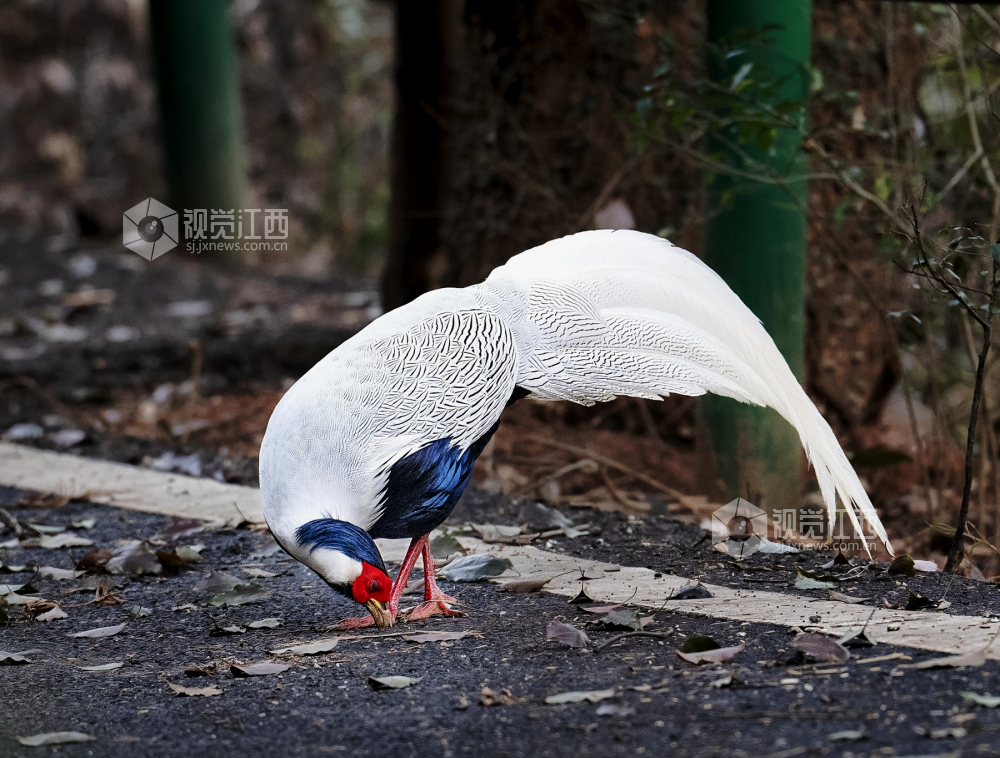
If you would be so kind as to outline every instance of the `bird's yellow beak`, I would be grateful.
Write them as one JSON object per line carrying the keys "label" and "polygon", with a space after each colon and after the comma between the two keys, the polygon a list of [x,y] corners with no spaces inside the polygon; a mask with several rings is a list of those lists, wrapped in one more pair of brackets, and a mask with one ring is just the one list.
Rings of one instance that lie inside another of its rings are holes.
{"label": "bird's yellow beak", "polygon": [[383,630],[387,629],[393,626],[393,619],[386,606],[375,598],[371,598],[363,604],[371,614],[378,629]]}

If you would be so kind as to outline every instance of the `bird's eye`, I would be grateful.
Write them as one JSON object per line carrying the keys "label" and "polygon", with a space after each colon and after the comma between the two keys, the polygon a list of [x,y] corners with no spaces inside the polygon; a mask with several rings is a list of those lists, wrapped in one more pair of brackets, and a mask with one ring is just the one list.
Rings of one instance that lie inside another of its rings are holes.
{"label": "bird's eye", "polygon": [[372,581],[368,586],[368,592],[371,594],[378,592],[381,588],[377,581]]}

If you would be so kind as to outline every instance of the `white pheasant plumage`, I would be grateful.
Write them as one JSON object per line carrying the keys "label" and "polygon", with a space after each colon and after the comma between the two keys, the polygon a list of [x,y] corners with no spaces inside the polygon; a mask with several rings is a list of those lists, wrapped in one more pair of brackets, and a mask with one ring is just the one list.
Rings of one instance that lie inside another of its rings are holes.
{"label": "white pheasant plumage", "polygon": [[888,548],[886,533],[863,487],[831,429],[801,387],[762,324],[715,272],[693,255],[657,237],[632,231],[593,231],[565,237],[517,255],[477,286],[433,291],[381,317],[324,358],[287,392],[270,420],[260,453],[261,486],[267,523],[286,550],[318,571],[327,581],[363,602],[357,582],[371,550],[366,537],[412,537],[412,552],[430,552],[415,542],[446,518],[467,483],[471,467],[512,397],[573,401],[587,406],[622,395],[655,399],[672,393],[695,396],[709,392],[773,408],[793,425],[813,466],[832,522],[838,495],[859,535],[861,515]]}

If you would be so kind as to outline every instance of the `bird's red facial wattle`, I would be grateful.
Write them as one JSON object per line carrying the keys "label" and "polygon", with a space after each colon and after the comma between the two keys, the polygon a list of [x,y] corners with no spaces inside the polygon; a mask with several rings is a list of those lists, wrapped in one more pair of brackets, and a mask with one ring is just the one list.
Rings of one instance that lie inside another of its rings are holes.
{"label": "bird's red facial wattle", "polygon": [[352,584],[352,593],[355,600],[362,604],[373,598],[386,604],[389,600],[391,591],[391,580],[384,572],[368,563],[362,562],[362,572]]}
{"label": "bird's red facial wattle", "polygon": [[369,611],[379,629],[384,629],[392,626],[393,621],[392,616],[387,610],[386,605],[390,600],[392,584],[390,578],[381,570],[363,561],[361,573],[353,583],[352,588],[352,594],[355,600],[364,605]]}

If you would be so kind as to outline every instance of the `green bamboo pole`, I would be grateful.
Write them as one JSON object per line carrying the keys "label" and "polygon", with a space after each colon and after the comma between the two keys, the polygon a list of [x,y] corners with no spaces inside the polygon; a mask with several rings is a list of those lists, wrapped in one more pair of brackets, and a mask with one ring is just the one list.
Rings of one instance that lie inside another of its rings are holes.
{"label": "green bamboo pole", "polygon": [[[706,178],[706,223],[704,235],[704,257],[760,319],[800,381],[803,368],[807,186],[804,180],[777,185],[709,172]],[[799,507],[802,483],[802,455],[799,440],[792,427],[771,410],[752,407],[724,398],[708,397],[702,402],[701,415],[711,434],[718,472],[733,498],[739,493],[766,510]],[[748,77],[763,76],[782,83],[776,101],[807,101],[809,90],[811,0],[708,0],[708,37],[714,44],[745,31],[770,39],[770,44],[740,46],[748,52],[722,61],[710,60],[710,74],[715,81],[727,84],[746,62],[755,64]],[[745,159],[725,144],[735,142],[755,161],[763,161],[788,176],[803,175],[806,169],[799,136],[794,130],[780,130],[767,154],[755,144],[742,144],[735,130],[719,135],[709,135],[707,150],[733,166],[748,171]]]}
{"label": "green bamboo pole", "polygon": [[236,54],[227,0],[150,0],[150,27],[157,74],[161,123],[171,204],[173,208],[241,209],[248,181],[242,122]]}

